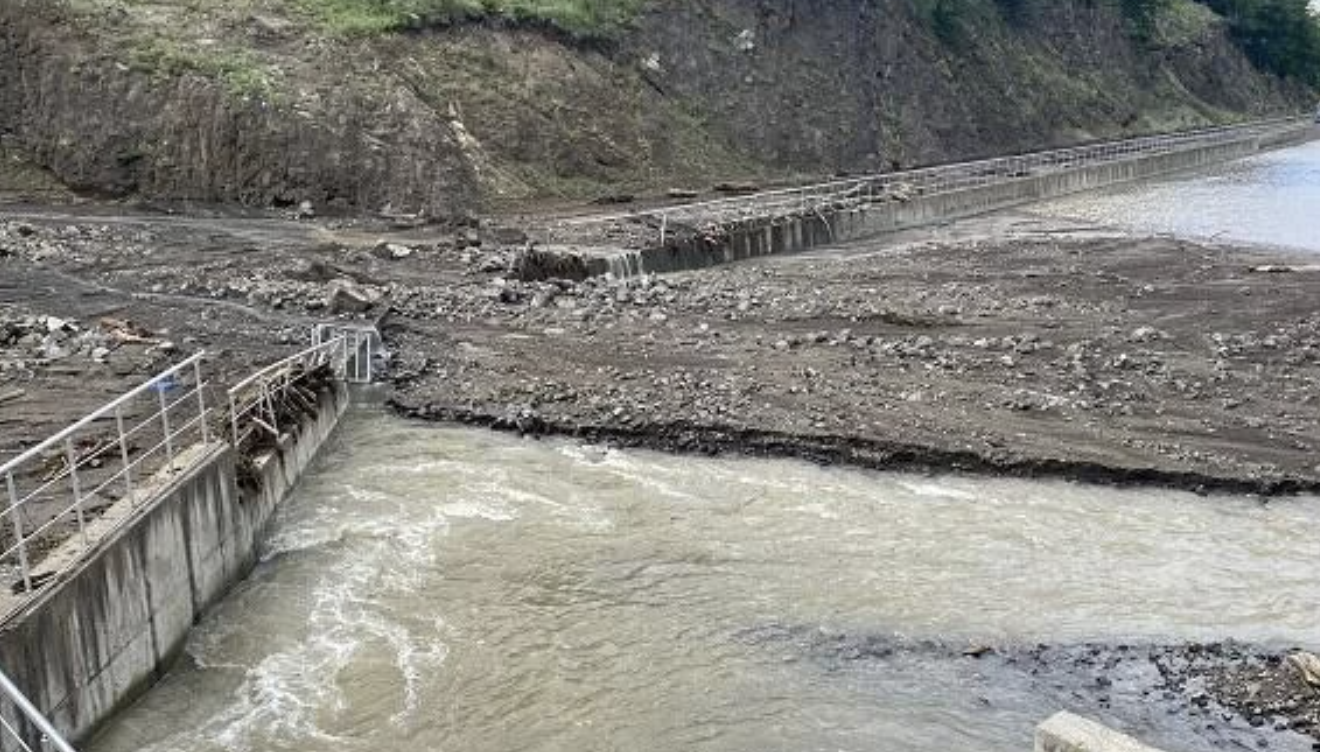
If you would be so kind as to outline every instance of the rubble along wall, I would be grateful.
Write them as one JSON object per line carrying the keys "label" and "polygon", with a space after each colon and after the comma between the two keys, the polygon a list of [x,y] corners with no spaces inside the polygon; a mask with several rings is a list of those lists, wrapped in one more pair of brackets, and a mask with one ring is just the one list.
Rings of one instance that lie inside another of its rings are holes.
{"label": "rubble along wall", "polygon": [[[796,213],[727,225],[719,234],[691,237],[630,253],[628,267],[644,272],[662,273],[701,268],[762,256],[794,253],[905,229],[973,216],[1047,199],[1161,175],[1200,168],[1248,156],[1259,151],[1291,145],[1313,137],[1310,128],[1295,133],[1225,143],[1018,178],[1002,183],[939,194],[914,197],[905,201],[864,204],[813,213]],[[591,271],[601,273],[622,266],[595,258]]]}
{"label": "rubble along wall", "polygon": [[[258,547],[275,510],[313,460],[320,446],[331,436],[349,402],[346,386],[337,382],[320,394],[318,410],[281,438],[276,448],[254,461],[259,488],[239,488],[239,457],[226,443],[208,445],[197,461],[142,505],[133,520],[96,544],[80,564],[0,626],[0,666],[69,740],[86,739],[117,710],[127,705],[163,676],[183,648],[191,626],[255,565]],[[3,717],[20,717],[9,706]]]}

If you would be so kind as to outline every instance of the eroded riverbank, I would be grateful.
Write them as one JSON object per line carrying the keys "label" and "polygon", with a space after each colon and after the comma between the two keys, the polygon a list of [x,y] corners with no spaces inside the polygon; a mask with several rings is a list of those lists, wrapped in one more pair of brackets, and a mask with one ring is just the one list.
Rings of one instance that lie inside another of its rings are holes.
{"label": "eroded riverbank", "polygon": [[[222,373],[297,347],[309,323],[335,316],[385,317],[393,405],[410,416],[674,450],[790,456],[870,467],[966,471],[1271,494],[1320,488],[1315,452],[1320,414],[1320,318],[1312,304],[1320,290],[1320,267],[1305,254],[1203,245],[1164,238],[1130,238],[1019,214],[994,219],[995,240],[962,226],[959,237],[763,261],[657,278],[523,283],[508,274],[516,232],[415,234],[376,248],[372,232],[303,224],[177,223],[140,218],[128,227],[54,221],[4,222],[5,302],[13,316],[49,313],[94,325],[107,311],[177,345],[211,349]],[[67,416],[62,400],[107,368],[82,354],[56,361],[31,356],[32,338],[10,337],[6,359],[24,361],[5,373],[27,396],[0,406],[6,423]]]}

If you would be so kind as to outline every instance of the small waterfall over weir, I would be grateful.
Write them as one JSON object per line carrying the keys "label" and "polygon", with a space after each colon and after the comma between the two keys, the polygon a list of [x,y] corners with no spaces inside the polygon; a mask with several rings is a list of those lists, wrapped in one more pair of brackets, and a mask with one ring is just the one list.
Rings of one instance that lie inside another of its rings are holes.
{"label": "small waterfall over weir", "polygon": [[607,266],[608,273],[619,279],[625,279],[642,276],[645,272],[642,252],[637,250],[624,250],[609,256],[605,259]]}

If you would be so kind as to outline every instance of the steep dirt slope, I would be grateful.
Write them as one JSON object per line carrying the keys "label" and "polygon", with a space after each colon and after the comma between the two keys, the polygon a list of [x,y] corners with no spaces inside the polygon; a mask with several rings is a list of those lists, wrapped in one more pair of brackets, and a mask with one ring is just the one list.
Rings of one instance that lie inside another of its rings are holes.
{"label": "steep dirt slope", "polygon": [[954,28],[936,28],[907,0],[656,0],[624,32],[586,40],[553,29],[485,19],[407,33],[353,36],[328,28],[295,0],[235,0],[223,4],[160,0],[3,0],[0,9],[0,147],[82,191],[157,199],[276,206],[310,202],[320,211],[381,211],[449,217],[507,201],[558,200],[706,185],[715,180],[780,178],[905,166],[1282,111],[1302,105],[1305,93],[1256,72],[1229,43],[1216,19],[1197,16],[1172,24],[1153,41],[1137,42],[1114,12],[1067,0],[1009,24],[974,0],[978,12]]}
{"label": "steep dirt slope", "polygon": [[643,32],[630,39],[639,53],[650,50],[661,66],[646,76],[670,95],[691,99],[725,138],[738,138],[758,160],[795,167],[840,170],[935,162],[1058,145],[1098,137],[1192,126],[1236,116],[1252,116],[1288,108],[1300,94],[1256,71],[1228,40],[1221,22],[1198,6],[1180,5],[1181,17],[1170,18],[1156,39],[1136,40],[1122,18],[1102,3],[1051,2],[1014,25],[972,0],[966,18],[940,36],[901,3],[854,0],[824,4],[803,0],[671,3],[647,19]]}

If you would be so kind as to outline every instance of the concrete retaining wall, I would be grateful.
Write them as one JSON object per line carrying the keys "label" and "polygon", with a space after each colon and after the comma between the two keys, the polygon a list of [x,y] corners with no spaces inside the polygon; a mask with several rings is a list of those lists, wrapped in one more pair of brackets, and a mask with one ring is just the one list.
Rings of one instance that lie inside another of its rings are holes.
{"label": "concrete retaining wall", "polygon": [[588,261],[589,270],[600,275],[610,270],[621,277],[642,272],[660,273],[702,268],[756,257],[799,252],[903,229],[972,216],[1051,198],[1175,172],[1192,170],[1240,158],[1264,150],[1295,144],[1314,137],[1313,128],[1295,132],[1142,157],[1018,178],[997,184],[897,201],[886,201],[809,214],[794,214],[727,225],[719,235],[689,238],[608,259],[595,258]]}
{"label": "concrete retaining wall", "polygon": [[[0,627],[0,663],[27,696],[71,740],[85,739],[105,720],[157,681],[181,652],[189,630],[199,617],[255,566],[258,545],[276,508],[334,430],[349,401],[346,389],[341,384],[322,393],[319,413],[282,438],[277,449],[255,463],[260,489],[239,487],[235,452],[225,443],[200,448],[197,461],[167,485],[137,512],[133,520],[99,542],[83,563]],[[6,718],[18,717],[5,707]]]}

